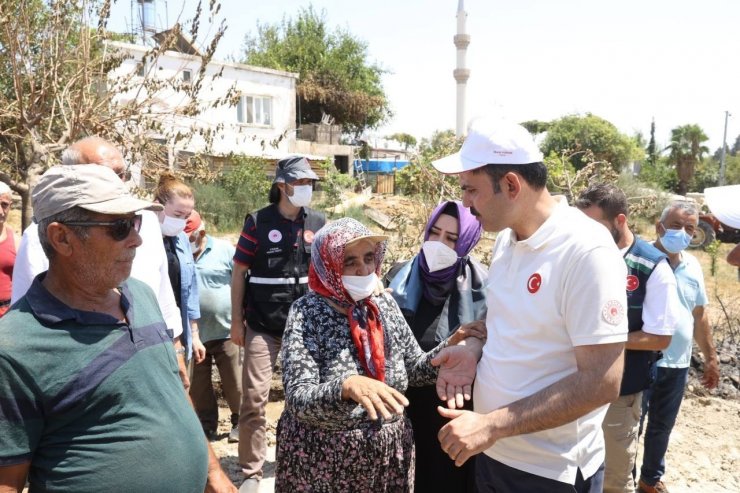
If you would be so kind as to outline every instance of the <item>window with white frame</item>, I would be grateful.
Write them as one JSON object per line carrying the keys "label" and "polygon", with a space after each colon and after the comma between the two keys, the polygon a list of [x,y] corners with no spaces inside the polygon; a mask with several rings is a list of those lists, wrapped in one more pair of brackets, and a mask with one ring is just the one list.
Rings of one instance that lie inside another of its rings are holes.
{"label": "window with white frame", "polygon": [[269,126],[272,124],[272,98],[268,96],[252,96],[242,95],[237,106],[237,119],[239,123]]}
{"label": "window with white frame", "polygon": [[190,84],[192,80],[192,71],[189,69],[183,69],[182,72],[182,82],[186,84]]}

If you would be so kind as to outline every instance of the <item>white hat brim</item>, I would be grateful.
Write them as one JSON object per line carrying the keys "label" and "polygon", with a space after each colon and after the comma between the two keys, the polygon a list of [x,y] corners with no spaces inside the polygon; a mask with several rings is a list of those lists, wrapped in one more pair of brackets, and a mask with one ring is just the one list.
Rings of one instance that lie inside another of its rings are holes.
{"label": "white hat brim", "polygon": [[432,162],[433,167],[442,173],[447,174],[457,174],[476,169],[484,166],[488,163],[482,163],[470,160],[462,156],[461,152],[458,152]]}
{"label": "white hat brim", "polygon": [[740,203],[738,203],[737,198],[740,194],[740,184],[734,185],[707,188],[704,190],[705,200],[711,212],[723,223],[733,228],[740,229]]}

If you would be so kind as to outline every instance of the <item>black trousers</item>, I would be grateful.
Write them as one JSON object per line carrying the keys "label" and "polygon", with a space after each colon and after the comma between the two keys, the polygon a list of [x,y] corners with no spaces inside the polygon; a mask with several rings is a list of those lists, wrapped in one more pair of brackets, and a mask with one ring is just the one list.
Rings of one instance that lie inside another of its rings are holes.
{"label": "black trousers", "polygon": [[510,467],[481,453],[477,455],[476,470],[476,480],[477,488],[480,493],[601,493],[603,489],[604,466],[602,465],[593,476],[584,479],[579,469],[575,485],[570,484],[532,474],[515,468]]}

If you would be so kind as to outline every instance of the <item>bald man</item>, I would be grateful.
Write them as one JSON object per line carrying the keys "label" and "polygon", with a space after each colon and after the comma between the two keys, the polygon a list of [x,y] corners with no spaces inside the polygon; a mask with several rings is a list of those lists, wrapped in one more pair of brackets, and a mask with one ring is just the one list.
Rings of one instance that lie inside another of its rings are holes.
{"label": "bald man", "polygon": [[[167,261],[158,220],[152,211],[142,211],[142,223],[140,233],[143,241],[134,260],[130,276],[144,282],[154,291],[167,326],[176,338],[182,333],[182,325],[180,315],[169,280]],[[25,294],[38,274],[47,270],[49,265],[39,242],[37,224],[33,223],[24,231],[17,253],[13,275],[11,302],[12,305]],[[93,164],[105,166],[113,170],[120,179],[127,181],[129,177],[127,167],[121,152],[111,143],[99,137],[87,137],[70,145],[62,154],[62,165]],[[186,374],[182,374],[184,385],[189,386]]]}

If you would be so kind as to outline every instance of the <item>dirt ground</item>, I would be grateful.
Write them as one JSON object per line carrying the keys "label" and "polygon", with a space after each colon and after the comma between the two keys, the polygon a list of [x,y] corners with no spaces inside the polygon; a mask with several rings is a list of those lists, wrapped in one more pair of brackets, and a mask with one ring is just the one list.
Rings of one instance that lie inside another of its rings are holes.
{"label": "dirt ground", "polygon": [[[663,479],[672,493],[736,493],[740,491],[740,416],[740,401],[711,397],[697,397],[688,392],[671,437],[667,458],[666,474]],[[238,444],[228,444],[226,438],[230,426],[228,409],[223,407],[221,411],[220,440],[211,443],[216,453],[220,458],[222,465],[237,486],[241,483],[242,479],[238,465]],[[283,401],[270,403],[268,407],[268,457],[265,466],[265,477],[260,486],[260,491],[266,493],[274,491],[275,445],[274,429],[283,405]]]}

